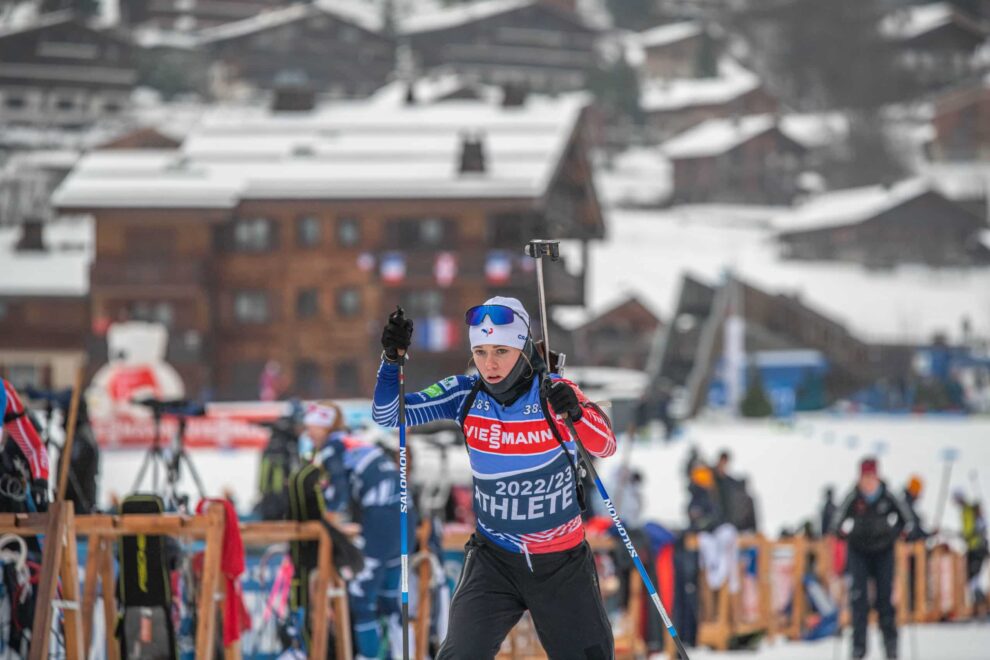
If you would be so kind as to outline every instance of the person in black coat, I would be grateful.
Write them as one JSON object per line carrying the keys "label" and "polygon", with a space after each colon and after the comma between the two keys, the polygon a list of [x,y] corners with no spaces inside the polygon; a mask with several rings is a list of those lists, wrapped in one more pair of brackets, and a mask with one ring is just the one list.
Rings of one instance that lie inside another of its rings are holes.
{"label": "person in black coat", "polygon": [[868,457],[861,462],[859,481],[840,506],[832,524],[832,531],[848,541],[848,556],[847,569],[852,578],[851,601],[853,630],[852,657],[856,660],[866,656],[866,635],[870,607],[868,582],[874,581],[875,601],[871,604],[877,611],[887,660],[895,660],[898,656],[898,637],[894,607],[891,598],[894,569],[894,545],[904,530],[913,528],[913,519],[896,497],[879,477],[876,458]]}

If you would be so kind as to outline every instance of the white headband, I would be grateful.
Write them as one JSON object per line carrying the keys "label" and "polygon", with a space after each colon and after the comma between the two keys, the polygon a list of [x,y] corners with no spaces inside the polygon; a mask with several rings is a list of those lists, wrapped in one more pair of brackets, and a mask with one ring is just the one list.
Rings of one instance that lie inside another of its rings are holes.
{"label": "white headband", "polygon": [[326,428],[332,428],[336,422],[337,414],[333,408],[314,404],[307,408],[303,421],[304,426],[310,426]]}

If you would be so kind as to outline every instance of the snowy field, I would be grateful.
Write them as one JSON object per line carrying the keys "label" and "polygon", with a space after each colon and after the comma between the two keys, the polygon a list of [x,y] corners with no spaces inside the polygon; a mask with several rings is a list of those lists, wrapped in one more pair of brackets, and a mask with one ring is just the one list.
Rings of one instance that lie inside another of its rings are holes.
{"label": "snowy field", "polygon": [[[986,660],[990,655],[990,624],[943,624],[921,626],[900,630],[900,660]],[[689,649],[691,660],[844,660],[850,656],[848,631],[839,645],[834,639],[798,643],[781,641],[765,645],[758,651],[715,652],[705,649]],[[879,660],[884,657],[879,635],[873,630],[868,641],[870,652],[866,657],[871,660]]]}

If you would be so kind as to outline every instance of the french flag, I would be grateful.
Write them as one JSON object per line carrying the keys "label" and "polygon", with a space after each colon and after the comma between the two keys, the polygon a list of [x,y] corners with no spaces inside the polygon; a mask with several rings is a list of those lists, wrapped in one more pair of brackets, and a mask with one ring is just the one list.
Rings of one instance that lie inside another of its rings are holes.
{"label": "french flag", "polygon": [[452,252],[442,252],[437,255],[434,265],[434,275],[439,286],[448,287],[452,284],[456,277],[458,269],[456,257]]}
{"label": "french flag", "polygon": [[504,284],[508,282],[512,271],[512,261],[510,256],[504,252],[498,251],[490,252],[486,260],[485,269],[485,273],[486,279],[489,284],[498,285]]}
{"label": "french flag", "polygon": [[460,326],[452,320],[441,316],[433,316],[413,321],[417,332],[413,335],[422,350],[429,352],[445,352],[454,349],[460,340]]}
{"label": "french flag", "polygon": [[387,284],[396,284],[400,283],[405,279],[406,273],[406,265],[404,256],[398,252],[390,252],[385,254],[381,257],[380,264],[380,275],[383,282]]}

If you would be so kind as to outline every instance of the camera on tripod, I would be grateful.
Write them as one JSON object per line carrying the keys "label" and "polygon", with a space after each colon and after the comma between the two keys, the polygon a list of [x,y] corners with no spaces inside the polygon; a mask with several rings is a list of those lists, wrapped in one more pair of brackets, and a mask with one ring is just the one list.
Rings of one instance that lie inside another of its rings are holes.
{"label": "camera on tripod", "polygon": [[[205,491],[200,477],[185,449],[184,442],[188,418],[205,416],[205,409],[202,404],[180,399],[166,400],[152,398],[132,399],[133,403],[149,408],[152,413],[154,424],[152,443],[147,452],[135,480],[132,490],[139,491],[146,471],[150,465],[152,477],[152,492],[161,495],[166,504],[176,508],[184,508],[188,502],[188,496],[178,493],[178,482],[181,476],[181,466],[185,464],[194,481],[201,499],[205,498]],[[162,418],[165,416],[174,417],[178,422],[172,445],[168,451],[164,449],[161,434]],[[164,474],[164,492],[160,492],[158,484],[159,464]]]}

